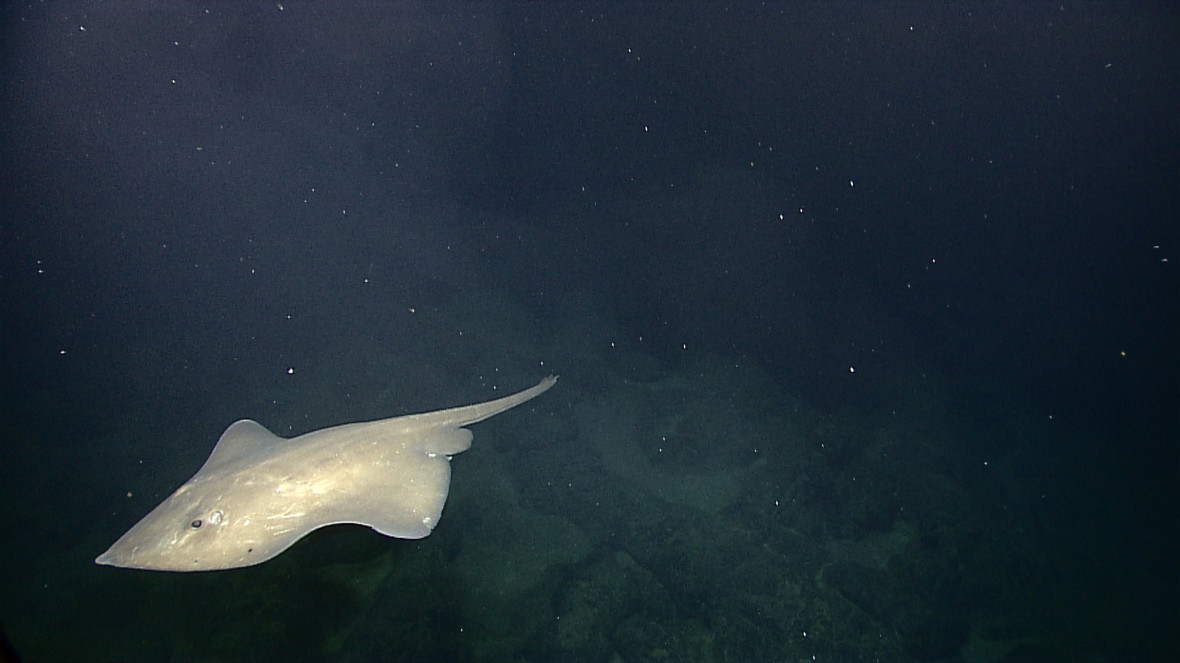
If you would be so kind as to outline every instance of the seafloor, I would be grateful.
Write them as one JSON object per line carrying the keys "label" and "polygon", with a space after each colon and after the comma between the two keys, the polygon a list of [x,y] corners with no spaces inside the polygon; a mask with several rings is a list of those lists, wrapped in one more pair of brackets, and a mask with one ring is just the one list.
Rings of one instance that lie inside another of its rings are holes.
{"label": "seafloor", "polygon": [[[1071,500],[1058,489],[1049,499],[1018,472],[1020,458],[987,454],[990,437],[1061,435],[1027,421],[973,417],[970,404],[950,402],[929,374],[894,375],[896,399],[866,409],[810,404],[759,369],[758,359],[682,349],[682,356],[653,356],[640,338],[626,338],[594,301],[570,301],[544,323],[500,293],[480,292],[436,310],[399,313],[400,338],[381,342],[343,330],[319,340],[314,362],[250,382],[250,371],[207,378],[227,385],[220,403],[193,403],[185,395],[145,389],[140,410],[95,416],[104,428],[70,433],[87,436],[88,458],[61,458],[51,439],[71,426],[58,420],[24,432],[45,439],[44,456],[26,463],[60,463],[73,490],[83,487],[89,504],[16,480],[0,487],[10,504],[30,494],[46,495],[1,552],[7,599],[25,604],[7,628],[19,633],[30,660],[281,661],[748,661],[1080,661],[1111,633],[1077,619],[1077,604],[1105,590],[1101,576],[1088,588],[1076,582],[1085,562],[1062,557],[1059,527],[1040,502]],[[534,402],[476,426],[474,447],[453,459],[452,493],[437,531],[422,541],[391,540],[362,527],[337,526],[315,532],[272,562],[242,570],[188,575],[96,568],[92,558],[201,464],[205,453],[190,441],[205,436],[210,448],[220,430],[194,428],[211,411],[254,417],[285,436],[336,423],[472,402],[530,385],[550,371],[562,374],[558,386]],[[147,385],[165,383],[172,356],[144,341],[132,370]]]}

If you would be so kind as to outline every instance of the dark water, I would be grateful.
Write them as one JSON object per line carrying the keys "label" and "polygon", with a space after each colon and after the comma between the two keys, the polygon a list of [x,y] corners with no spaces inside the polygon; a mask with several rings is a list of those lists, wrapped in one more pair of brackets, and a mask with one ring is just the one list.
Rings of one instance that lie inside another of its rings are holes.
{"label": "dark water", "polygon": [[[1177,11],[1161,4],[956,7],[569,5],[282,4],[56,3],[3,5],[2,228],[3,443],[0,452],[0,624],[26,661],[1168,661],[1177,659],[1180,396]],[[280,434],[484,400],[531,384],[554,371],[562,381],[537,401],[476,426],[473,449],[455,458],[451,496],[438,529],[423,541],[390,540],[361,527],[327,527],[261,567],[197,575],[100,568],[91,560],[198,468],[230,421],[253,417]]]}

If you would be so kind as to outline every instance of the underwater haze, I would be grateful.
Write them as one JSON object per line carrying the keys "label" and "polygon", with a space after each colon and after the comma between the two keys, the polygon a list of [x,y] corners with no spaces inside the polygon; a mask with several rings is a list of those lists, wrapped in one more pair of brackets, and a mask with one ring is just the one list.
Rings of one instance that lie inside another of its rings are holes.
{"label": "underwater haze", "polygon": [[[21,661],[737,662],[1115,663],[1180,660],[1180,122],[1180,12],[1170,3],[175,3],[67,1],[0,5],[0,628]],[[248,417],[285,439],[327,427],[489,401],[530,387],[552,373],[562,377],[545,395],[473,426],[472,447],[451,459],[450,493],[429,537],[398,540],[356,524],[322,527],[262,565],[180,574],[99,566],[93,560],[200,468],[229,424]]]}

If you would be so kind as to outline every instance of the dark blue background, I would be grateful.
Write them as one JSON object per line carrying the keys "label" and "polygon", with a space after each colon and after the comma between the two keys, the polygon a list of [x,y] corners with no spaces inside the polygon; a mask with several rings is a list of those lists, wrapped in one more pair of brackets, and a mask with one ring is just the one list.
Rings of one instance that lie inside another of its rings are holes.
{"label": "dark blue background", "polygon": [[[1052,577],[1023,597],[1044,620],[994,640],[1030,639],[1061,660],[1172,660],[1177,652],[1180,291],[1176,273],[1180,179],[1177,11],[1166,4],[835,5],[489,4],[452,6],[394,3],[235,6],[229,4],[62,3],[4,6],[0,285],[4,440],[0,458],[5,586],[0,621],[31,660],[70,658],[70,647],[47,644],[108,603],[47,589],[67,584],[135,605],[153,574],[111,594],[124,577],[88,561],[199,465],[221,428],[237,417],[258,418],[286,435],[345,421],[470,402],[559,371],[564,381],[536,408],[571,409],[624,383],[697,375],[713,360],[752,367],[795,405],[848,430],[879,430],[904,415],[907,429],[930,431],[900,472],[943,474],[973,504],[988,503],[1019,529],[949,507],[934,519],[976,532],[1006,530],[1027,547],[983,571],[998,594],[1022,595],[1011,565],[1043,566]],[[615,544],[575,499],[562,507],[601,550],[624,549],[650,569],[638,545]],[[130,654],[118,624],[98,624],[91,635],[117,661]],[[420,658],[481,657],[479,647],[421,648]],[[730,642],[731,652],[782,656],[810,651]],[[578,475],[559,453],[537,476]],[[557,647],[543,637],[522,655],[545,660]],[[149,481],[136,473],[136,462],[170,467]],[[630,355],[601,364],[605,347],[626,347]],[[122,493],[142,491],[145,502],[124,508]],[[619,635],[589,660],[623,649]],[[163,634],[153,656],[177,646]],[[851,458],[872,445],[847,441]],[[1050,636],[1043,624],[1075,624]],[[765,482],[790,481],[768,469]]]}

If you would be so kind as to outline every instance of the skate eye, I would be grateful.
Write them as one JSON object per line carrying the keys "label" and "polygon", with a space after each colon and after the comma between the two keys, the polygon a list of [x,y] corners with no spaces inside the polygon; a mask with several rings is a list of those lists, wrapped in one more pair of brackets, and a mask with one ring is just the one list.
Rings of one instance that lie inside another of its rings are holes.
{"label": "skate eye", "polygon": [[190,526],[194,529],[199,529],[202,525],[202,520],[198,519],[191,521]]}

